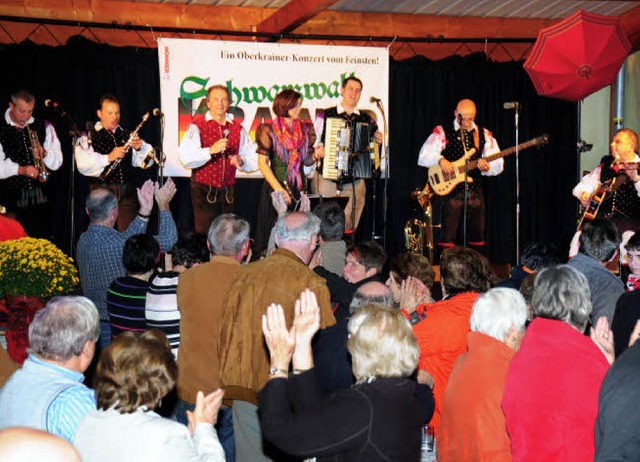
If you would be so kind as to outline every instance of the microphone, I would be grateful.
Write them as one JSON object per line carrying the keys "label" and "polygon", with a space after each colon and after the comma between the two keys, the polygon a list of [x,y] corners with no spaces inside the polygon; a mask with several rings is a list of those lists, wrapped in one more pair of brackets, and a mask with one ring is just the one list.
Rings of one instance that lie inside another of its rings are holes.
{"label": "microphone", "polygon": [[164,117],[164,115],[162,111],[158,108],[154,108],[152,112],[153,115],[159,117]]}
{"label": "microphone", "polygon": [[[229,133],[230,135],[230,130],[227,128],[226,127],[223,131],[224,139],[227,140],[228,138]],[[221,154],[224,154],[226,152],[226,148],[225,148]]]}
{"label": "microphone", "polygon": [[516,101],[512,101],[514,102],[506,102],[503,104],[503,108],[507,110],[516,109],[517,111],[520,107],[520,103]]}
{"label": "microphone", "polygon": [[382,103],[381,99],[377,98],[371,95],[370,100],[371,103],[380,104]]}

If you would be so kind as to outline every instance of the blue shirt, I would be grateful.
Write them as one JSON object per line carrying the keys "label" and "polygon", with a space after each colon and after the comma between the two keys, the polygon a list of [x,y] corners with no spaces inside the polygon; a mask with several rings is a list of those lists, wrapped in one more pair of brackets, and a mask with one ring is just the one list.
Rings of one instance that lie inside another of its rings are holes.
{"label": "blue shirt", "polygon": [[94,391],[83,385],[84,377],[82,373],[56,365],[30,354],[22,368],[17,370],[0,390],[0,429],[12,426],[23,426],[41,429],[72,442],[80,422],[89,411],[97,409]]}
{"label": "blue shirt", "polygon": [[79,386],[70,387],[61,392],[52,402],[47,413],[47,428],[50,433],[57,435],[71,442],[82,418],[89,412],[96,409],[96,400],[94,391],[83,385],[84,375],[79,372],[61,367],[42,360],[33,355],[29,355],[29,359],[43,367],[47,367],[54,370],[58,373],[78,382]]}
{"label": "blue shirt", "polygon": [[[94,302],[100,314],[100,319],[104,321],[108,320],[106,301],[106,296],[109,286],[114,279],[127,275],[123,264],[122,257],[125,242],[130,237],[136,234],[145,233],[147,223],[137,216],[124,233],[102,225],[91,225],[79,238],[76,255],[83,294]],[[177,240],[177,229],[171,213],[163,210],[160,214],[159,234],[155,236],[163,252],[168,252]]]}

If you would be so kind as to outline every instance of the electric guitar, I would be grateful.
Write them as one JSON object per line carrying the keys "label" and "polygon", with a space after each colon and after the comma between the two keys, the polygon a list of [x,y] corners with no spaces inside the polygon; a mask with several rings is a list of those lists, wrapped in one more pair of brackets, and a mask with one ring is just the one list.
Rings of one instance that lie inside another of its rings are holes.
{"label": "electric guitar", "polygon": [[[452,163],[454,169],[451,174],[444,174],[439,165],[432,166],[428,170],[428,182],[435,194],[442,196],[451,193],[456,186],[464,181],[465,177],[465,168],[466,158],[463,156]],[[516,148],[522,150],[535,146],[543,146],[549,142],[549,136],[546,134],[513,147],[504,150],[492,155],[483,158],[488,162],[510,155],[516,152]],[[467,162],[467,171],[471,171],[477,168],[478,160]],[[475,148],[467,151],[467,158],[475,153]],[[467,181],[472,183],[473,179],[469,177]]]}
{"label": "electric guitar", "polygon": [[599,186],[595,193],[593,194],[587,207],[586,207],[578,224],[577,230],[580,231],[585,220],[590,221],[594,220],[597,217],[600,207],[605,200],[609,199],[614,192],[629,178],[624,174],[621,174]]}

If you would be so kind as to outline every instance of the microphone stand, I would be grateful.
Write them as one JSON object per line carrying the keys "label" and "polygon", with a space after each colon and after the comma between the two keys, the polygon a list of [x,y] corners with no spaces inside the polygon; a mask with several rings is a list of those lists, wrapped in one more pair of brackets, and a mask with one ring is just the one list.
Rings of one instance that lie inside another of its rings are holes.
{"label": "microphone stand", "polygon": [[54,103],[52,107],[54,113],[58,114],[61,120],[67,124],[69,136],[71,137],[71,158],[69,184],[69,192],[68,209],[70,214],[69,233],[69,255],[73,258],[75,258],[75,235],[76,231],[75,212],[75,173],[76,169],[75,156],[75,148],[81,136],[81,134],[74,119],[68,115],[66,111],[62,109]]}
{"label": "microphone stand", "polygon": [[515,131],[515,145],[516,187],[516,265],[519,264],[520,250],[520,187],[519,164],[519,104],[515,103],[514,117]]}
{"label": "microphone stand", "polygon": [[[378,99],[375,102],[382,116],[384,131],[384,137],[383,141],[384,147],[385,174],[383,192],[383,231],[381,236],[375,234],[376,223],[377,199],[377,180],[373,174],[373,199],[374,207],[373,211],[372,236],[373,240],[381,239],[383,246],[385,242],[387,234],[387,215],[388,199],[387,194],[388,190],[389,168],[389,135],[388,124],[382,101]],[[372,165],[372,169],[375,173],[375,160]]]}
{"label": "microphone stand", "polygon": [[466,248],[467,246],[467,226],[468,204],[468,163],[469,159],[468,159],[466,139],[465,132],[463,128],[462,123],[463,119],[461,114],[458,114],[458,121],[460,126],[459,128],[461,140],[463,147],[464,156],[465,160],[464,177],[464,186],[463,209],[463,247]]}
{"label": "microphone stand", "polygon": [[164,153],[163,146],[165,127],[165,119],[164,114],[160,114],[160,139],[159,154],[157,158],[158,168],[158,174],[157,172],[159,186],[162,187],[164,184],[164,163],[166,158]]}

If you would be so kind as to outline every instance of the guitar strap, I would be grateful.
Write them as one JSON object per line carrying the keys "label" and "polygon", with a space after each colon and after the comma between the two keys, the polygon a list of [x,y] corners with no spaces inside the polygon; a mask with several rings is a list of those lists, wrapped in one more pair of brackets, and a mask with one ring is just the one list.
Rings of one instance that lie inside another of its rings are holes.
{"label": "guitar strap", "polygon": [[474,145],[476,149],[477,152],[482,152],[480,151],[479,140],[479,133],[480,127],[476,125],[476,129],[473,132]]}

